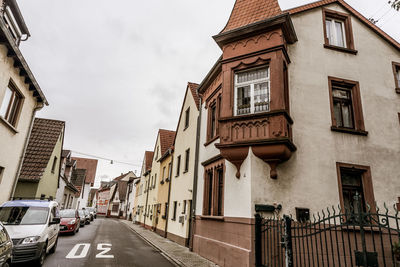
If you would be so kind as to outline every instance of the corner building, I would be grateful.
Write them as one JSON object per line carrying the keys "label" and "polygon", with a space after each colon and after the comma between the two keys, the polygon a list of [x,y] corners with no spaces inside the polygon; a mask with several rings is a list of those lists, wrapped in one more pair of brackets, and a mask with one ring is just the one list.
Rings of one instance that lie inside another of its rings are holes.
{"label": "corner building", "polygon": [[193,250],[221,266],[255,266],[254,217],[256,205],[282,206],[274,211],[277,215],[292,214],[295,218],[300,208],[314,214],[329,206],[340,204],[342,209],[350,206],[353,195],[357,192],[361,194],[364,202],[374,205],[375,201],[391,205],[396,203],[400,194],[400,127],[399,123],[400,103],[399,85],[400,75],[400,44],[394,40],[342,0],[321,1],[288,10],[282,10],[276,0],[237,0],[227,24],[219,34],[213,37],[222,50],[222,54],[199,86],[198,91],[201,101],[197,183],[193,243]]}

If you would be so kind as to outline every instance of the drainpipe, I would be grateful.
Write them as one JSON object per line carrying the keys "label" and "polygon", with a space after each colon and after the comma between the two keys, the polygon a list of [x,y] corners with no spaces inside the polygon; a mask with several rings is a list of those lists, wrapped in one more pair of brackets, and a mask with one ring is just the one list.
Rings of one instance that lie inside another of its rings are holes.
{"label": "drainpipe", "polygon": [[193,188],[192,201],[192,218],[190,227],[189,232],[190,239],[189,246],[190,251],[193,251],[193,240],[195,223],[196,213],[196,206],[197,192],[198,170],[199,155],[200,137],[201,118],[202,112],[202,102],[200,98],[199,109],[199,115],[197,121],[196,143],[195,165],[194,174]]}
{"label": "drainpipe", "polygon": [[43,103],[39,103],[37,102],[34,109],[32,114],[28,132],[25,139],[24,143],[24,147],[21,155],[19,161],[17,173],[16,173],[13,185],[12,191],[9,197],[10,199],[14,196],[18,180],[22,167],[23,160],[24,160],[30,136],[31,136],[31,132],[33,127],[33,123],[35,118],[36,112],[43,108],[44,106],[44,104]]}

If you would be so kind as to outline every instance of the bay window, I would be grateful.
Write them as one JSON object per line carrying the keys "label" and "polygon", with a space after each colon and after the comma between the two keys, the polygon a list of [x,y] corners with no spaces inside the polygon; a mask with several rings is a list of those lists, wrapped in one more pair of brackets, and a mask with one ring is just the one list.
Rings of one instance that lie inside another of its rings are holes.
{"label": "bay window", "polygon": [[242,115],[261,112],[270,111],[270,82],[269,67],[264,67],[247,71],[239,72],[235,74],[235,115]]}

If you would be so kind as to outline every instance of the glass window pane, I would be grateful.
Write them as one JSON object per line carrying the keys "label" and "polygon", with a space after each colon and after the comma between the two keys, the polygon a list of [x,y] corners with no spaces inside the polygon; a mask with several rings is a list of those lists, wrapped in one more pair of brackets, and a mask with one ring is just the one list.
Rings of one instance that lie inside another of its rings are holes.
{"label": "glass window pane", "polygon": [[250,86],[243,86],[245,87],[241,87],[237,88],[237,115],[250,113]]}
{"label": "glass window pane", "polygon": [[255,112],[266,111],[270,110],[269,109],[269,85],[268,81],[263,83],[257,84],[254,85],[254,106]]}
{"label": "glass window pane", "polygon": [[361,187],[362,185],[362,181],[361,174],[359,173],[347,173],[347,171],[345,172],[341,172],[341,178],[343,187],[344,186],[354,186]]}
{"label": "glass window pane", "polygon": [[345,47],[344,43],[343,32],[343,26],[342,28],[343,22],[341,22],[335,21],[336,40],[336,45],[341,47]]}
{"label": "glass window pane", "polygon": [[268,78],[268,69],[266,68],[262,69],[258,69],[256,70],[239,73],[237,75],[237,81],[238,83],[242,83],[260,79],[264,79]]}
{"label": "glass window pane", "polygon": [[332,44],[332,38],[331,34],[332,36],[331,29],[331,20],[328,20],[327,18],[326,23],[326,32],[328,40],[328,43],[331,44]]}
{"label": "glass window pane", "polygon": [[333,97],[338,98],[346,99],[350,99],[350,95],[349,91],[336,88],[335,87],[332,91],[333,95]]}
{"label": "glass window pane", "polygon": [[342,105],[343,124],[343,126],[349,128],[353,128],[352,112],[351,105],[344,103]]}
{"label": "glass window pane", "polygon": [[396,71],[397,75],[397,79],[398,85],[397,85],[400,89],[400,69],[397,69],[397,73]]}
{"label": "glass window pane", "polygon": [[337,126],[343,126],[343,123],[341,113],[341,107],[340,102],[335,102],[334,105],[334,115],[336,122]]}
{"label": "glass window pane", "polygon": [[8,107],[9,106],[12,95],[12,92],[7,86],[6,90],[5,95],[2,102],[0,109],[0,116],[5,117]]}

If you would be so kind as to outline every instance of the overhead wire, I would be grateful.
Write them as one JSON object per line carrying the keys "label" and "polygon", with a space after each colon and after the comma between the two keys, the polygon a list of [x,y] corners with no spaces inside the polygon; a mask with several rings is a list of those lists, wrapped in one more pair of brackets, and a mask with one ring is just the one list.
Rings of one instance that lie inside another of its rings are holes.
{"label": "overhead wire", "polygon": [[135,164],[112,159],[103,157],[102,156],[98,156],[86,153],[80,152],[73,150],[70,151],[76,154],[90,157],[103,160],[110,161],[111,164],[116,163],[128,165],[135,167],[137,167],[141,168],[141,165],[139,164]]}

